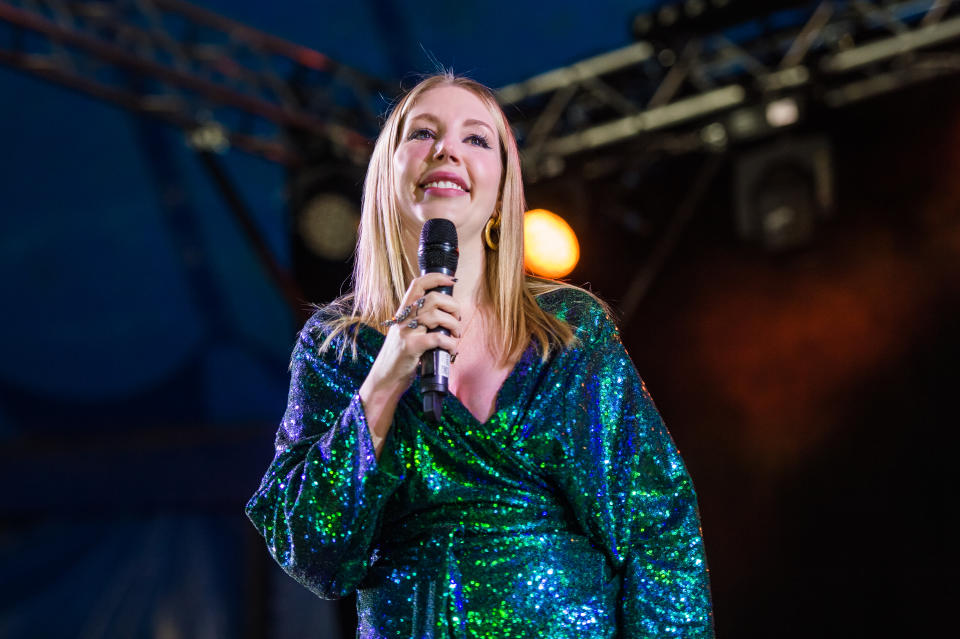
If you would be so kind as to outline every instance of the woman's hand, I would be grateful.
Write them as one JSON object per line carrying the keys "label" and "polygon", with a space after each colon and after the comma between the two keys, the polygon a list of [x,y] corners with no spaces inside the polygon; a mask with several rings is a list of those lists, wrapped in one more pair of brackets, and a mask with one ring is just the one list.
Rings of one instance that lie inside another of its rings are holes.
{"label": "woman's hand", "polygon": [[[360,396],[378,457],[390,425],[397,402],[414,378],[421,356],[428,350],[439,348],[446,350],[452,354],[456,352],[461,330],[459,305],[451,296],[436,292],[427,295],[426,291],[441,286],[453,286],[453,277],[440,273],[432,273],[413,279],[395,316],[399,320],[390,326],[383,345],[360,390]],[[447,328],[451,335],[426,330],[437,327]]]}
{"label": "woman's hand", "polygon": [[[401,394],[408,388],[414,376],[421,357],[429,349],[440,348],[452,353],[456,350],[460,334],[459,305],[451,296],[436,292],[426,294],[427,290],[441,286],[449,286],[454,284],[452,277],[439,273],[433,273],[413,279],[395,316],[399,321],[390,326],[384,343],[367,377],[375,389]],[[448,329],[450,335],[426,331],[439,326]]]}

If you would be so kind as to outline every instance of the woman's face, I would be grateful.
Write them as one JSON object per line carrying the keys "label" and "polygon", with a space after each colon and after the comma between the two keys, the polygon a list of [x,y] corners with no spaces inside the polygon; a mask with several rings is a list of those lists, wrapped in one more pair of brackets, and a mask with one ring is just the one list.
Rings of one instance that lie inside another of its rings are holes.
{"label": "woman's face", "polygon": [[420,95],[407,114],[394,158],[395,191],[403,225],[418,235],[423,223],[428,219],[445,218],[455,223],[462,244],[469,237],[479,238],[498,201],[502,167],[499,139],[492,116],[480,98],[469,90],[456,86],[442,86],[431,89]]}

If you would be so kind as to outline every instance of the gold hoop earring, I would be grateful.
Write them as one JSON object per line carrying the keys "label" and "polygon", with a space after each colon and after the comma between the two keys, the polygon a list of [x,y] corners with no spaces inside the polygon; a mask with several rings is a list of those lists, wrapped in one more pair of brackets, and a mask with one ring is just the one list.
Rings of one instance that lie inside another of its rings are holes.
{"label": "gold hoop earring", "polygon": [[495,228],[498,232],[499,230],[500,221],[499,216],[494,217],[492,216],[485,225],[484,232],[484,240],[487,246],[490,250],[497,251],[499,243],[492,240],[492,232]]}

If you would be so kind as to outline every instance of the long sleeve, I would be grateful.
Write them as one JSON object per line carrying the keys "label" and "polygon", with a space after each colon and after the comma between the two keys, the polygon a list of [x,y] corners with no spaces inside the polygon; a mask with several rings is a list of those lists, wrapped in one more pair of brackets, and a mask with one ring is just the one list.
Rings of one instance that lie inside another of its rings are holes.
{"label": "long sleeve", "polygon": [[386,501],[401,482],[401,477],[389,470],[391,437],[387,441],[378,463],[358,392],[375,355],[361,351],[353,361],[348,351],[340,362],[336,361],[336,343],[321,356],[318,351],[323,339],[322,325],[316,314],[301,331],[291,359],[291,381],[287,407],[276,437],[276,454],[260,485],[246,507],[247,515],[264,537],[271,555],[290,575],[323,598],[342,597],[354,590],[368,570],[372,545],[378,533],[380,514]]}
{"label": "long sleeve", "polygon": [[714,637],[709,581],[694,488],[679,454],[647,390],[621,342],[616,326],[592,300],[586,304],[580,323],[582,346],[570,355],[562,460],[557,471],[560,483],[578,521],[593,542],[604,551],[613,570],[622,579],[618,616],[621,636],[628,639],[644,637]]}

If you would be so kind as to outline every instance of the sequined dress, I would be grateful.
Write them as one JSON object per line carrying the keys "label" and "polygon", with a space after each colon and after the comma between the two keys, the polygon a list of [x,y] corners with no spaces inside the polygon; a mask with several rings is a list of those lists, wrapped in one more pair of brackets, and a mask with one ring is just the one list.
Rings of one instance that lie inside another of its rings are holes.
{"label": "sequined dress", "polygon": [[694,490],[678,452],[611,319],[591,296],[577,289],[561,289],[538,297],[539,306],[570,323],[581,342],[542,361],[532,343],[501,386],[492,418],[482,424],[452,395],[447,397],[441,423],[424,422],[416,381],[401,399],[379,460],[375,456],[358,391],[385,337],[366,325],[359,328],[357,358],[336,362],[336,347],[317,355],[326,331],[320,313],[307,322],[294,349],[288,406],[276,439],[276,454],[246,511],[278,563],[294,578],[323,598],[336,598],[357,590],[360,638],[566,638],[713,637],[713,626],[707,569]]}

